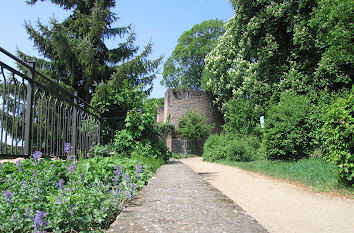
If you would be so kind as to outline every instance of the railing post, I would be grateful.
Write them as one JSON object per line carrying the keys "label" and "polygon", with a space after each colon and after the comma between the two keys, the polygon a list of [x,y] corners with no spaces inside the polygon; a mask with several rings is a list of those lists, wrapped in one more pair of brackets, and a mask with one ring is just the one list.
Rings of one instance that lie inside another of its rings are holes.
{"label": "railing post", "polygon": [[96,138],[96,144],[101,144],[101,125],[102,117],[100,113],[98,115],[98,124]]}
{"label": "railing post", "polygon": [[26,100],[25,117],[24,122],[25,120],[24,139],[24,154],[26,155],[30,155],[32,146],[32,139],[31,134],[33,118],[32,103],[33,105],[33,84],[32,79],[33,81],[35,77],[35,62],[28,62],[31,67],[31,68],[28,73],[28,77],[32,80],[30,81],[28,82],[26,94]]}
{"label": "railing post", "polygon": [[76,105],[77,105],[77,99],[78,93],[76,90],[74,93],[74,98],[73,103],[74,103],[72,115],[72,128],[71,141],[72,151],[74,155],[76,155],[77,141],[77,115],[78,113]]}

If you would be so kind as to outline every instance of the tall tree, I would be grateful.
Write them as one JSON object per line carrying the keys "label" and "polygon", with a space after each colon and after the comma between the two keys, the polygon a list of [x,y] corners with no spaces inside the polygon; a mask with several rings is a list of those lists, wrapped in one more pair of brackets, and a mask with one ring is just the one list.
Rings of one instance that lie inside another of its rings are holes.
{"label": "tall tree", "polygon": [[277,95],[279,89],[294,88],[301,92],[305,92],[311,88],[306,84],[311,84],[316,65],[320,59],[320,54],[316,46],[316,31],[307,25],[316,6],[316,0],[292,1],[276,1],[258,0],[254,1],[232,0],[235,14],[225,26],[227,32],[219,40],[217,45],[214,49],[206,58],[206,68],[202,86],[216,95],[221,104],[225,103],[231,98],[241,96],[251,99],[264,112],[267,105],[272,96]]}
{"label": "tall tree", "polygon": [[[135,35],[130,26],[124,27],[114,27],[114,23],[118,20],[117,15],[110,10],[115,6],[115,0],[49,0],[53,3],[67,10],[73,11],[63,22],[59,22],[55,19],[52,19],[49,26],[43,25],[39,20],[37,23],[37,29],[30,23],[26,22],[25,26],[28,34],[41,54],[47,59],[38,59],[38,67],[44,70],[47,74],[61,82],[66,84],[78,91],[78,95],[88,101],[90,101],[98,83],[109,80],[112,77],[128,80],[131,86],[141,85],[141,87],[148,92],[151,90],[152,81],[155,76],[154,71],[158,66],[163,58],[161,57],[151,61],[147,59],[151,52],[152,46],[150,42],[141,53],[136,56],[139,50],[138,46],[134,45]],[[125,37],[127,34],[126,40],[118,42],[115,48],[110,49],[105,45],[105,40]],[[34,5],[39,0],[27,0],[27,4]],[[19,55],[26,59],[26,55],[19,51]]]}
{"label": "tall tree", "polygon": [[322,51],[321,58],[315,73],[315,77],[316,81],[321,83],[324,87],[329,86],[335,90],[342,88],[343,86],[351,88],[353,84],[354,56],[354,47],[353,43],[354,33],[354,22],[353,18],[354,2],[345,0],[318,0],[318,6],[314,11],[314,16],[310,21],[311,25],[317,30],[317,47]]}
{"label": "tall tree", "polygon": [[164,65],[162,85],[173,88],[182,88],[201,89],[201,79],[205,64],[204,63],[204,58],[212,49],[215,45],[219,36],[223,34],[224,32],[223,26],[224,22],[216,19],[204,21],[200,24],[195,25],[189,30],[184,32],[178,40],[178,43],[171,55],[167,60]]}
{"label": "tall tree", "polygon": [[225,24],[226,33],[220,37],[216,46],[206,58],[206,68],[203,76],[202,87],[215,95],[218,102],[223,107],[230,98],[243,96],[253,101],[264,114],[270,100],[277,102],[281,93],[291,89],[299,94],[305,94],[309,92],[323,89],[336,90],[343,88],[350,88],[353,83],[353,45],[352,41],[353,35],[353,25],[352,14],[354,5],[353,1],[339,0],[289,0],[279,1],[257,0],[230,0],[235,11],[235,15]]}

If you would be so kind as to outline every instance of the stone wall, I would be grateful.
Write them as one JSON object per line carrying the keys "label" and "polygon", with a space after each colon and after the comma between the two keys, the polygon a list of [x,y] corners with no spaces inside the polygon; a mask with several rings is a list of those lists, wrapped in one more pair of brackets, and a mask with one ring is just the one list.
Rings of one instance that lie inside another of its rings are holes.
{"label": "stone wall", "polygon": [[[157,122],[167,122],[168,120],[177,127],[178,125],[178,118],[184,114],[188,110],[193,110],[197,111],[207,117],[207,123],[214,123],[215,127],[212,133],[221,133],[221,127],[223,123],[223,119],[222,115],[218,112],[217,107],[213,105],[211,95],[206,92],[202,91],[185,89],[168,89],[165,94],[165,100],[163,110],[160,107],[158,110]],[[166,143],[168,147],[172,150],[172,135],[167,135],[166,139]]]}

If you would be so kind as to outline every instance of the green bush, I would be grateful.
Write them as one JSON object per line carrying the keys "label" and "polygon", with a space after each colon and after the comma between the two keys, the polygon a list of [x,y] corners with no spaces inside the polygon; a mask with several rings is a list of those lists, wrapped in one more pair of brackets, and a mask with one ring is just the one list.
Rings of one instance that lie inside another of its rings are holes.
{"label": "green bush", "polygon": [[230,161],[251,161],[252,159],[255,155],[258,147],[255,147],[254,143],[253,142],[253,137],[250,136],[246,137],[244,136],[242,137],[230,140],[225,149],[227,153],[226,155],[226,159]]}
{"label": "green bush", "polygon": [[338,98],[327,110],[323,115],[324,123],[322,129],[322,133],[324,144],[325,159],[330,162],[331,162],[337,166],[338,172],[341,178],[353,185],[354,185],[354,176],[353,172],[354,168],[354,89],[352,89],[351,93],[347,95],[347,98]]}
{"label": "green bush", "polygon": [[161,157],[166,160],[168,159],[169,155],[167,148],[158,138],[159,128],[156,121],[156,106],[145,103],[143,105],[142,111],[137,110],[135,108],[128,112],[127,116],[125,120],[125,128],[119,131],[117,131],[114,139],[113,148],[116,152],[120,154],[124,154],[130,156],[132,152],[139,151],[143,155],[147,157],[153,155],[156,157]]}
{"label": "green bush", "polygon": [[145,93],[140,90],[140,86],[132,89],[127,79],[123,81],[119,79],[112,79],[108,81],[100,83],[96,89],[96,91],[91,101],[91,105],[99,110],[103,114],[101,115],[104,119],[101,126],[102,142],[106,144],[112,141],[115,131],[124,129],[124,120],[126,116],[128,111],[141,108],[143,101],[145,97]]}
{"label": "green bush", "polygon": [[257,155],[258,150],[260,149],[260,145],[258,137],[247,135],[249,136],[243,135],[211,135],[207,140],[205,144],[204,143],[204,148],[203,159],[207,161],[227,160],[232,161],[250,161],[254,159]]}
{"label": "green bush", "polygon": [[178,120],[178,128],[175,132],[181,135],[186,139],[202,139],[209,135],[210,131],[216,126],[213,124],[208,124],[207,122],[207,118],[203,115],[195,111],[189,110],[186,113],[181,116]]}
{"label": "green bush", "polygon": [[227,103],[226,108],[225,119],[225,123],[222,128],[228,133],[235,134],[246,134],[244,135],[251,134],[257,132],[257,126],[259,119],[260,115],[255,110],[255,104],[251,100],[244,98],[236,98],[238,99],[233,98]]}
{"label": "green bush", "polygon": [[110,144],[103,145],[99,144],[97,144],[90,147],[89,157],[104,157],[112,155],[113,153],[110,149]]}
{"label": "green bush", "polygon": [[283,159],[287,160],[298,159],[308,157],[313,150],[311,134],[312,127],[309,118],[311,111],[310,99],[306,96],[288,92],[281,95],[279,104],[271,105],[267,113],[267,117],[265,123],[265,129],[264,142],[266,150],[266,156],[270,159]]}
{"label": "green bush", "polygon": [[327,110],[328,106],[334,103],[334,101],[342,95],[341,93],[328,92],[326,89],[322,91],[313,91],[307,94],[311,100],[311,113],[308,119],[312,127],[311,131],[309,135],[311,139],[311,144],[314,150],[312,154],[323,153],[323,146],[324,142],[321,129],[324,123],[323,115]]}
{"label": "green bush", "polygon": [[224,135],[218,135],[214,134],[209,136],[204,145],[204,151],[202,156],[204,160],[209,161],[214,161],[219,160],[225,158],[226,152],[225,148],[227,144],[226,136]]}

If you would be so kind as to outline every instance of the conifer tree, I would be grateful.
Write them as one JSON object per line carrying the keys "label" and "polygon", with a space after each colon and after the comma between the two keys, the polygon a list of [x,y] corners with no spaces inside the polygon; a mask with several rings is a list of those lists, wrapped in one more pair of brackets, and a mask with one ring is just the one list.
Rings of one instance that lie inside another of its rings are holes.
{"label": "conifer tree", "polygon": [[[112,78],[126,79],[132,87],[139,85],[148,93],[151,89],[152,80],[155,76],[154,72],[161,62],[162,56],[154,60],[147,60],[152,51],[152,43],[148,44],[139,55],[135,55],[139,52],[139,47],[134,44],[135,38],[135,34],[131,26],[121,27],[115,27],[114,23],[118,20],[117,15],[111,11],[115,4],[115,0],[49,0],[53,3],[58,5],[66,10],[71,10],[71,14],[62,22],[58,22],[55,18],[51,19],[49,26],[44,25],[38,20],[36,28],[30,22],[26,22],[25,26],[29,37],[33,40],[34,44],[45,59],[36,59],[38,68],[61,83],[68,85],[78,92],[78,96],[90,102],[97,85]],[[104,40],[120,38],[120,42],[116,44],[116,48],[108,48]],[[27,4],[34,5],[39,0],[27,0]],[[30,58],[18,50],[18,55],[25,59]]]}

